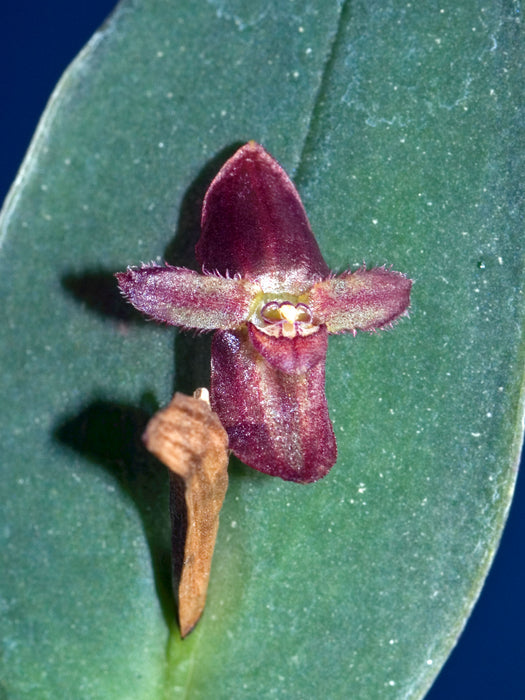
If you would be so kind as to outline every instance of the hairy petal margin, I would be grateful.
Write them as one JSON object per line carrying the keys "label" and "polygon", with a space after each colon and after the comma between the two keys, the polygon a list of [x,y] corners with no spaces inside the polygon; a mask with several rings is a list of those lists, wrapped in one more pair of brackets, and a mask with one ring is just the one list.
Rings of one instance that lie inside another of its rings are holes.
{"label": "hairy petal margin", "polygon": [[152,265],[139,268],[130,268],[125,272],[116,275],[120,289],[126,298],[139,310],[158,321],[162,321],[172,325],[203,330],[220,329],[232,329],[240,326],[249,315],[252,303],[260,290],[257,284],[237,278],[226,278],[210,274],[204,275],[182,267]]}
{"label": "hairy petal margin", "polygon": [[309,305],[316,322],[326,325],[329,333],[354,332],[358,330],[372,331],[389,324],[405,313],[410,303],[410,293],[412,281],[403,274],[380,267],[369,270],[361,268],[353,272],[346,272],[338,276],[329,278],[317,283],[312,287],[309,298]]}

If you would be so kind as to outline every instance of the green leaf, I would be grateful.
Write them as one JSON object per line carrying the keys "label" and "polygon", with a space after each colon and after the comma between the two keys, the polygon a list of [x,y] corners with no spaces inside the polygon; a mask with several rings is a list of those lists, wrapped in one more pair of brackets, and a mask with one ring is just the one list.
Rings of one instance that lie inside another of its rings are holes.
{"label": "green leaf", "polygon": [[[498,542],[511,498],[522,435],[523,399],[523,251],[519,109],[523,46],[518,37],[518,4],[444,1],[440,3],[209,0],[200,2],[124,2],[68,70],[55,91],[2,213],[0,295],[4,312],[2,362],[4,376],[1,546],[2,692],[8,698],[351,697],[357,699],[422,697],[447,656],[477,597]],[[150,258],[191,264],[202,195],[210,179],[239,143],[252,138],[262,143],[294,177],[324,255],[334,269],[387,263],[415,278],[411,316],[390,333],[331,338],[327,368],[327,395],[339,445],[339,461],[325,480],[309,486],[286,483],[232,463],[204,618],[186,641],[179,640],[170,593],[166,473],[141,445],[140,434],[150,414],[168,401],[174,388],[188,392],[208,381],[209,338],[193,338],[141,321],[118,297],[111,273]]]}

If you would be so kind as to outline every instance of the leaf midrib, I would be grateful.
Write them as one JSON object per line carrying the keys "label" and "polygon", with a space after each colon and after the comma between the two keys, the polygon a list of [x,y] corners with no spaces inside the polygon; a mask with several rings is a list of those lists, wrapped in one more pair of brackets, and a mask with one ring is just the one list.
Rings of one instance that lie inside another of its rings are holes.
{"label": "leaf midrib", "polygon": [[[317,86],[314,91],[314,96],[311,103],[310,113],[303,136],[301,145],[297,152],[298,156],[296,164],[291,169],[294,174],[293,180],[297,183],[301,178],[306,156],[313,146],[314,135],[318,127],[318,116],[326,94],[346,20],[349,14],[350,0],[343,0],[338,13],[335,27],[327,50]],[[175,667],[170,666],[174,661],[170,652],[178,647],[177,642],[179,635],[178,627],[172,626],[168,639],[166,661],[166,670],[162,697],[167,700],[171,697],[170,693],[173,689],[173,678]],[[177,683],[178,687],[184,687],[180,697],[184,700],[193,696],[192,691],[196,654],[196,649],[200,640],[200,634],[191,654],[186,672],[185,684]],[[191,634],[198,635],[198,629]]]}

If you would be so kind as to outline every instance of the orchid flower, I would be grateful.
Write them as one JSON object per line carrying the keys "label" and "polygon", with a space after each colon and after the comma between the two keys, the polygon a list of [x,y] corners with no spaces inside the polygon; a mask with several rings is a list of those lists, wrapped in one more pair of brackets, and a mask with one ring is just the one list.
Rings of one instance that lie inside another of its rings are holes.
{"label": "orchid flower", "polygon": [[228,160],[211,183],[203,203],[201,237],[195,249],[203,274],[181,267],[150,265],[130,268],[116,276],[122,293],[136,308],[156,320],[188,329],[213,330],[210,403],[228,434],[230,450],[244,463],[262,472],[296,482],[313,482],[326,475],[337,459],[337,447],[325,396],[325,361],[329,334],[374,330],[391,326],[393,321],[407,312],[412,282],[405,275],[382,267],[367,270],[363,267],[337,275],[331,273],[319,250],[297,190],[279,164],[258,144],[249,141]]}

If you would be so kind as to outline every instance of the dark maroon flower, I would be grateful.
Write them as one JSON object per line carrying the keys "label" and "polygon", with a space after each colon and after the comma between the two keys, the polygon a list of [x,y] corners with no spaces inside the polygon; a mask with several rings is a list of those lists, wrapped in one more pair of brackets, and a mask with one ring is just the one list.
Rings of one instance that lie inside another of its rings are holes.
{"label": "dark maroon flower", "polygon": [[230,449],[246,464],[266,473],[297,482],[313,482],[326,475],[336,460],[337,450],[325,396],[325,363],[328,333],[371,331],[389,325],[408,310],[411,282],[405,275],[381,267],[369,270],[363,268],[336,276],[331,274],[315,240],[298,193],[283,169],[261,146],[252,141],[239,149],[220,171],[206,192],[202,215],[202,235],[195,249],[204,274],[177,267],[153,265],[130,269],[116,275],[123,294],[137,308],[157,320],[191,329],[217,329],[212,343],[211,404],[228,433]]}

